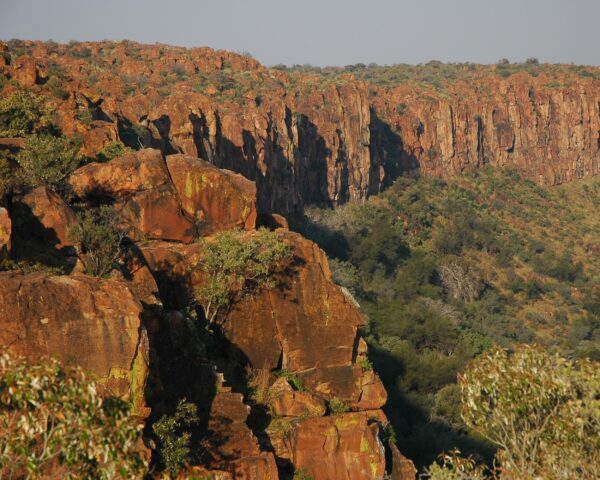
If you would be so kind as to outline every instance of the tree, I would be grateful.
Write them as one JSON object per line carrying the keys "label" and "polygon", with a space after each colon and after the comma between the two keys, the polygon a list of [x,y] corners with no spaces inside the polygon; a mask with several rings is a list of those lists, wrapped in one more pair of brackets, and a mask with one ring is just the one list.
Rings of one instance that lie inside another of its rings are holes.
{"label": "tree", "polygon": [[276,268],[282,261],[290,256],[290,249],[288,245],[280,241],[277,233],[261,228],[253,235],[249,236],[238,230],[222,232],[218,233],[212,241],[203,241],[204,257],[198,268],[206,275],[206,283],[195,291],[195,298],[200,303],[204,310],[205,317],[210,323],[214,322],[221,311],[229,306],[236,296],[243,296],[255,288],[263,287],[273,288],[275,284],[272,276]]}
{"label": "tree", "polygon": [[196,405],[188,403],[184,400],[180,400],[173,415],[164,415],[151,427],[158,439],[158,450],[161,461],[164,466],[171,474],[175,478],[181,469],[190,462],[190,448],[191,434],[189,430],[193,429],[199,422]]}
{"label": "tree", "polygon": [[513,355],[499,348],[493,349],[475,360],[458,379],[463,398],[463,419],[467,425],[495,444],[499,449],[496,457],[501,469],[501,478],[537,479],[595,479],[600,469],[600,364],[586,359],[570,361],[539,347],[523,345],[517,348]]}
{"label": "tree", "polygon": [[28,136],[22,148],[16,156],[16,160],[21,169],[20,174],[24,183],[31,187],[46,186],[51,189],[60,192],[64,189],[67,177],[80,165],[80,159],[78,152],[81,146],[77,140],[70,140],[64,137],[57,137],[45,134]]}
{"label": "tree", "polygon": [[139,449],[142,428],[128,416],[129,405],[115,398],[101,398],[97,392],[97,386],[78,367],[62,367],[56,359],[46,359],[38,363],[31,363],[3,352],[0,356],[0,478],[5,474],[10,478],[94,478],[103,479],[126,478],[142,478],[147,468],[147,463]]}
{"label": "tree", "polygon": [[49,110],[44,106],[41,98],[25,90],[18,90],[9,97],[0,99],[0,137],[22,137],[40,130],[51,127],[49,115]]}
{"label": "tree", "polygon": [[448,257],[438,268],[438,274],[441,282],[448,296],[457,300],[472,301],[478,299],[484,287],[484,283],[480,275],[473,266],[463,260],[459,257]]}
{"label": "tree", "polygon": [[73,226],[70,232],[71,239],[81,245],[81,259],[88,274],[99,277],[104,277],[111,271],[119,255],[121,242],[127,233],[118,227],[118,216],[112,207],[104,205],[96,209],[85,210],[78,215],[78,223]]}
{"label": "tree", "polygon": [[131,151],[131,149],[119,141],[110,141],[104,145],[97,155],[97,162],[106,162],[123,155]]}

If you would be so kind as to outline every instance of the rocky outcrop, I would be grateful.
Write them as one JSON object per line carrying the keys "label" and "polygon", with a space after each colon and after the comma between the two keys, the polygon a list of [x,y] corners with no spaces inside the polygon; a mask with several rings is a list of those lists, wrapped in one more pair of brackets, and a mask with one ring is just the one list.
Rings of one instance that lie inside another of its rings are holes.
{"label": "rocky outcrop", "polygon": [[51,276],[39,273],[31,274],[6,272],[0,274],[0,344],[14,353],[31,357],[54,356],[67,363],[73,363],[96,375],[108,393],[132,400],[136,414],[147,415],[144,392],[148,377],[150,355],[147,329],[144,319],[144,307],[126,283],[112,280],[103,280],[82,275],[62,276]]}
{"label": "rocky outcrop", "polygon": [[218,169],[211,164],[198,158],[182,155],[169,155],[166,160],[170,176],[177,191],[184,212],[201,226],[201,234],[207,234],[222,229],[242,228],[248,230],[254,229],[256,225],[256,185],[242,176],[226,170]]}
{"label": "rocky outcrop", "polygon": [[58,194],[44,187],[39,187],[23,195],[13,198],[11,209],[13,246],[13,254],[18,258],[31,258],[46,263],[65,263],[65,259],[69,259],[67,263],[73,263],[75,252],[71,238],[71,228],[77,223],[77,219],[73,211]]}
{"label": "rocky outcrop", "polygon": [[308,418],[299,422],[294,429],[289,440],[289,448],[292,461],[297,470],[303,471],[315,480],[383,479],[386,471],[385,448],[380,438],[379,425],[375,415],[367,413],[347,413],[326,417]]}

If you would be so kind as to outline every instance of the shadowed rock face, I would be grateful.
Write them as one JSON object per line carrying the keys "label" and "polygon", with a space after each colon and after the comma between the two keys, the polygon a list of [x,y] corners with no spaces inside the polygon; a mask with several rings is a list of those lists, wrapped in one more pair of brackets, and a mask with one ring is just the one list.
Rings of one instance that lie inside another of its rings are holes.
{"label": "shadowed rock face", "polygon": [[78,365],[96,375],[110,394],[133,399],[136,414],[144,415],[148,413],[145,406],[144,391],[148,374],[149,351],[147,335],[143,320],[143,306],[126,283],[110,280],[103,280],[82,275],[64,276],[50,276],[46,274],[7,273],[0,273],[0,344],[15,353],[33,358],[41,356],[56,356],[64,362]]}

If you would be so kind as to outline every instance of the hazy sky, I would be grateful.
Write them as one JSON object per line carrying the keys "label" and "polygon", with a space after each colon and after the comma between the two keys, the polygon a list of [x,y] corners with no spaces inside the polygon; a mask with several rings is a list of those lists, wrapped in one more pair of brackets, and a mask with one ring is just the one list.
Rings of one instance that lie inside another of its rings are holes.
{"label": "hazy sky", "polygon": [[419,63],[431,60],[492,63],[505,56],[514,62],[537,56],[542,62],[561,62],[600,65],[600,0],[238,0],[0,0],[0,38],[51,39],[61,42],[72,40],[130,39],[146,43],[158,42],[186,46],[205,46],[236,51],[247,51],[267,65],[303,63],[341,65],[360,62],[395,63]]}

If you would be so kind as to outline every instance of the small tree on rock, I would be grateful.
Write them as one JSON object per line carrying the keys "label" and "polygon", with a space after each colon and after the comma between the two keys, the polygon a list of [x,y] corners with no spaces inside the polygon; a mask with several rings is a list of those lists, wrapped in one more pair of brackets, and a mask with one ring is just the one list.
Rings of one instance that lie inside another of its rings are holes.
{"label": "small tree on rock", "polygon": [[104,205],[98,208],[85,210],[78,215],[78,223],[72,227],[70,232],[72,240],[80,244],[81,248],[81,259],[88,274],[99,277],[104,277],[112,270],[120,253],[120,246],[126,232],[119,228],[118,216],[112,207]]}
{"label": "small tree on rock", "polygon": [[215,322],[219,313],[230,305],[236,296],[242,296],[255,288],[263,287],[273,288],[275,284],[273,274],[277,266],[285,259],[291,255],[290,247],[279,240],[277,233],[264,229],[259,229],[255,235],[249,236],[238,230],[218,233],[212,241],[203,241],[204,251],[204,258],[199,265],[200,270],[206,275],[206,283],[195,291],[195,299],[203,308],[206,319],[211,323]]}

